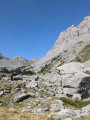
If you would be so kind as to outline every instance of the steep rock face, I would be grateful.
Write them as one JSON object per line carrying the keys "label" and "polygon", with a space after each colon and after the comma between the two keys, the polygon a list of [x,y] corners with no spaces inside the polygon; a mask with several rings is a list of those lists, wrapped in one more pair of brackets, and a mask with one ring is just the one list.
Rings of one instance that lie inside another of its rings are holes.
{"label": "steep rock face", "polygon": [[[60,34],[55,44],[52,48],[47,54],[47,55],[39,60],[35,63],[33,64],[34,70],[39,71],[41,66],[43,66],[47,63],[45,62],[50,63],[47,61],[49,61],[56,56],[61,55],[62,55],[64,60],[66,60],[63,62],[69,62],[73,60],[84,47],[85,45],[90,44],[90,16],[86,16],[88,17],[85,17],[83,21],[76,27],[73,25],[65,31]],[[58,65],[57,63],[56,68]],[[61,64],[61,62],[58,63]]]}
{"label": "steep rock face", "polygon": [[[57,51],[58,48],[59,52],[60,52],[61,49],[64,49],[62,48],[70,44],[71,45],[72,43],[72,45],[76,42],[78,42],[81,38],[83,42],[84,41],[87,42],[87,38],[85,39],[83,38],[87,37],[89,37],[89,43],[90,41],[90,16],[86,17],[84,19],[81,23],[79,23],[81,24],[76,27],[73,25],[65,31],[61,33],[53,48],[47,53],[47,55],[55,51]],[[85,37],[83,36],[85,35]]]}

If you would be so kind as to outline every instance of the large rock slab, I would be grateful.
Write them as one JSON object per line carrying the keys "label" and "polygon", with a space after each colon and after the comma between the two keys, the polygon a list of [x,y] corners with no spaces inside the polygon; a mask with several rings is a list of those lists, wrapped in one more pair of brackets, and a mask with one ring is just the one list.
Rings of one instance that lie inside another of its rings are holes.
{"label": "large rock slab", "polygon": [[65,109],[64,109],[59,112],[57,112],[55,116],[53,117],[57,119],[60,118],[64,119],[67,118],[79,118],[80,116],[80,111],[78,110]]}
{"label": "large rock slab", "polygon": [[[90,91],[89,93],[90,89],[90,86],[89,88],[90,84],[90,78],[89,80],[90,75],[89,75],[85,73],[87,70],[84,64],[76,62],[71,62],[73,63],[68,63],[62,66],[57,68],[57,69],[62,81],[62,85],[64,94],[70,96],[70,95],[73,96],[73,95],[78,93],[79,92],[81,94],[83,94],[83,91],[80,91],[82,88],[81,82],[83,84],[82,80],[83,82],[84,80],[85,85],[84,83],[85,87],[84,88],[86,89],[88,96],[86,97],[89,97],[90,95]],[[84,98],[84,94],[83,97],[81,98]]]}
{"label": "large rock slab", "polygon": [[81,115],[82,116],[86,115],[90,115],[90,104],[88,105],[87,106],[82,108]]}
{"label": "large rock slab", "polygon": [[15,103],[23,101],[23,100],[28,98],[31,97],[35,97],[35,93],[32,93],[28,92],[30,93],[25,93],[21,94],[19,93],[15,94],[14,99],[14,101]]}

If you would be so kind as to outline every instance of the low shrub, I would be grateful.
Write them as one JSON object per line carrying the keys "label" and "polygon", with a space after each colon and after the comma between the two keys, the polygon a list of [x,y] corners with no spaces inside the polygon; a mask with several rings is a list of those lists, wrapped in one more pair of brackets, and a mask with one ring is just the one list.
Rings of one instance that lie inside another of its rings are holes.
{"label": "low shrub", "polygon": [[36,80],[34,81],[38,81],[39,77],[38,77],[34,79]]}

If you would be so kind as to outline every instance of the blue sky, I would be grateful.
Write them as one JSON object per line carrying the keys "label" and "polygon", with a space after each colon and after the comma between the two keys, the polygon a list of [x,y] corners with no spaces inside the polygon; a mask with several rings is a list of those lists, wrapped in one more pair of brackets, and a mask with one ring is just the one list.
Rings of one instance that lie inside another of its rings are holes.
{"label": "blue sky", "polygon": [[51,48],[54,44],[58,37],[60,33],[72,25],[73,25],[77,26],[84,18],[86,16],[90,15],[90,0],[0,0],[0,52],[6,56],[11,57],[18,55],[28,59],[31,59],[40,58],[46,55],[46,54]]}

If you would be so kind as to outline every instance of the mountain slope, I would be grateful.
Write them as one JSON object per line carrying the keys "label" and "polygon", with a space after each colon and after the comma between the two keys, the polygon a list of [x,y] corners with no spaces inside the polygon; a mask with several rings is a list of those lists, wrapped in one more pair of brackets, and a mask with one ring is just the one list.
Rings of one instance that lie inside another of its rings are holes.
{"label": "mountain slope", "polygon": [[56,62],[56,67],[61,64],[62,64],[62,60],[64,63],[73,61],[81,50],[87,45],[90,44],[90,16],[86,16],[88,17],[85,17],[83,21],[76,27],[73,25],[65,31],[60,34],[55,44],[47,54],[46,56],[40,59],[40,60],[33,64],[34,70],[39,71],[42,66],[45,66],[46,63],[50,64],[49,63],[53,60],[51,59],[58,57],[56,56],[60,56],[61,61],[61,63],[59,59],[59,62]]}

